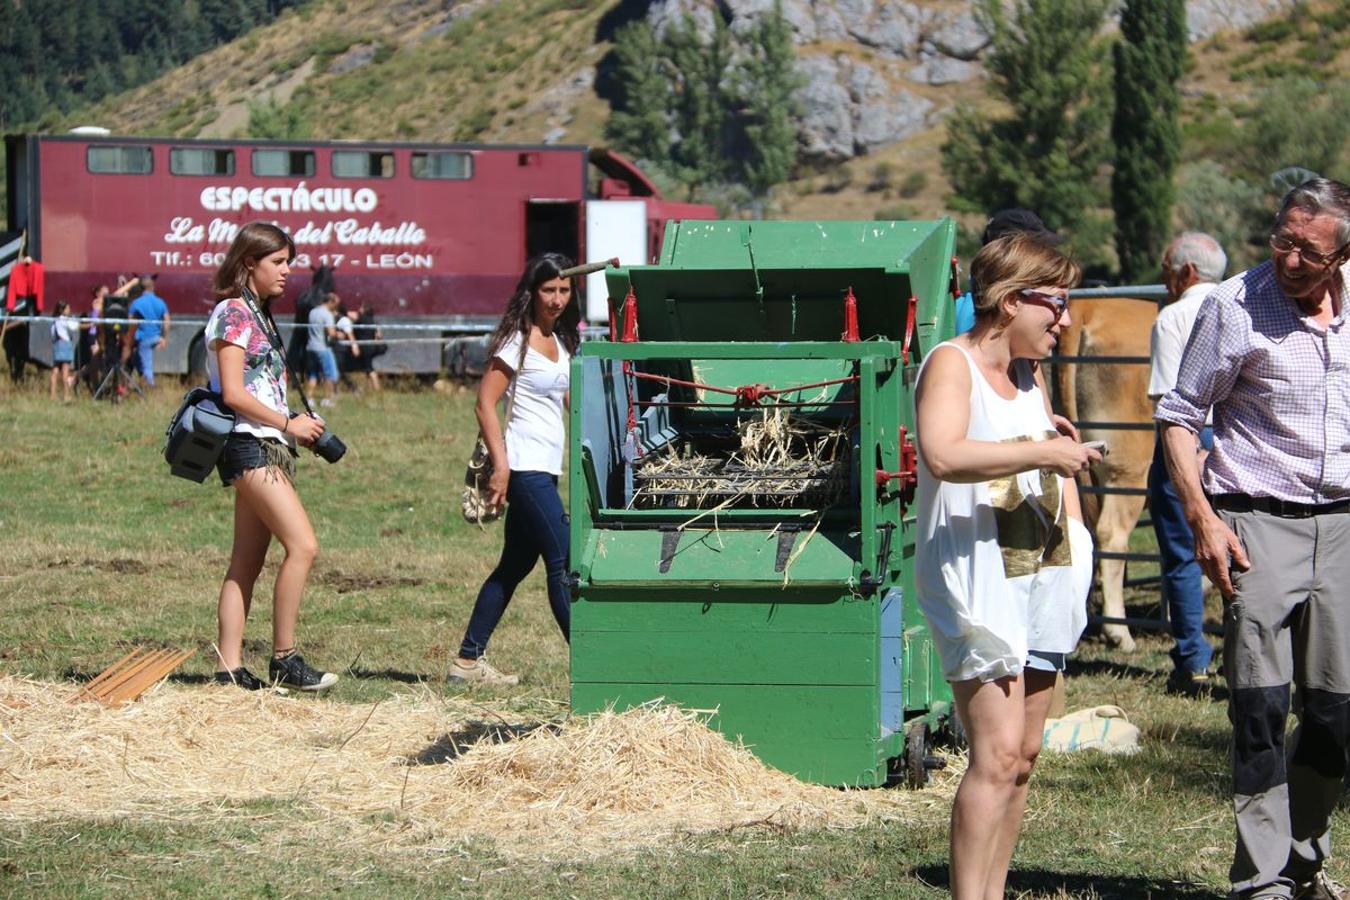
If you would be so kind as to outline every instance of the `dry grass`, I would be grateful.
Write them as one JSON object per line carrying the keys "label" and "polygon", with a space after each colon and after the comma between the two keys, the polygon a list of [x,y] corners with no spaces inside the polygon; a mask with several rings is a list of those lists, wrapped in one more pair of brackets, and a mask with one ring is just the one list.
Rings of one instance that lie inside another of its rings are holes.
{"label": "dry grass", "polygon": [[930,791],[846,791],[809,785],[762,765],[749,751],[710,730],[691,712],[656,705],[591,717],[544,722],[421,690],[371,704],[349,704],[228,688],[186,689],[166,683],[121,710],[66,702],[76,689],[72,686],[4,676],[0,681],[0,820],[10,826],[53,820],[150,820],[201,823],[238,817],[243,805],[266,802],[288,806],[294,827],[330,841],[336,833],[365,851],[398,853],[487,837],[504,856],[585,859],[638,849],[673,836],[761,828],[784,832],[858,827],[883,821],[919,821],[941,816],[956,782],[950,771]]}

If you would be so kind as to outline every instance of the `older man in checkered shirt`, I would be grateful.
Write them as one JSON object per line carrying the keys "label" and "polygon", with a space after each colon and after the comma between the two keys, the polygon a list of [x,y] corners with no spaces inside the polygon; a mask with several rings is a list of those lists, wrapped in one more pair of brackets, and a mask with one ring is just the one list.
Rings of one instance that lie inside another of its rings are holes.
{"label": "older man in checkered shirt", "polygon": [[[1234,732],[1233,783],[1237,835],[1230,896],[1245,898],[1341,898],[1345,893],[1322,869],[1330,848],[1329,818],[1341,795],[1350,735],[1350,328],[1345,309],[1350,250],[1350,186],[1316,178],[1291,191],[1283,200],[1270,241],[1273,258],[1219,285],[1203,302],[1183,358],[1176,388],[1162,398],[1154,415],[1162,428],[1168,468],[1196,540],[1196,559],[1225,597],[1225,667]],[[1214,449],[1199,472],[1195,437],[1211,404],[1214,412]],[[1299,721],[1286,762],[1285,725],[1291,707],[1291,684]]]}

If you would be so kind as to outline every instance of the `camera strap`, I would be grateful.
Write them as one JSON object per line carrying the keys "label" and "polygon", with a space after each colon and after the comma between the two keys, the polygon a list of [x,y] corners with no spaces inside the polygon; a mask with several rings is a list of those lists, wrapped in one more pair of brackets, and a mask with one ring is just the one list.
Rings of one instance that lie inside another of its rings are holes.
{"label": "camera strap", "polygon": [[274,352],[279,355],[284,373],[289,376],[299,394],[306,412],[312,416],[316,414],[303,388],[300,377],[294,373],[286,361],[285,345],[281,338],[279,330],[271,313],[270,308],[264,311],[261,307],[255,295],[245,286],[241,292],[241,296],[267,337]]}

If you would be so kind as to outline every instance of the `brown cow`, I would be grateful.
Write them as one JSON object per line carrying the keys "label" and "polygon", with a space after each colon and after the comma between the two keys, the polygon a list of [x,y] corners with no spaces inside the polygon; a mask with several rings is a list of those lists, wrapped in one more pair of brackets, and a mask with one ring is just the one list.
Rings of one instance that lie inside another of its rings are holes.
{"label": "brown cow", "polygon": [[[1055,364],[1054,371],[1058,405],[1063,413],[1074,421],[1151,423],[1153,408],[1147,394],[1149,365]],[[1158,310],[1155,301],[1112,297],[1076,297],[1070,302],[1071,325],[1061,332],[1057,356],[1149,356],[1151,329]],[[1154,448],[1153,430],[1080,429],[1082,440],[1108,441],[1110,453],[1091,469],[1091,482],[1099,486],[1145,488]],[[1144,496],[1083,494],[1084,519],[1094,533],[1099,551],[1125,552],[1146,500]],[[1124,617],[1124,561],[1104,558],[1099,564],[1098,585],[1103,601],[1103,614],[1108,617]],[[1135,648],[1127,625],[1103,625],[1107,640],[1128,652]]]}

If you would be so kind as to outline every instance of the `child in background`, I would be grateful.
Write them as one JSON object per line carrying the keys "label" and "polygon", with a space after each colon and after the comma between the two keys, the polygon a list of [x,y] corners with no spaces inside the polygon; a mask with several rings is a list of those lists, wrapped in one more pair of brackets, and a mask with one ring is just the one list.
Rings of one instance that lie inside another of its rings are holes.
{"label": "child in background", "polygon": [[56,401],[58,377],[63,387],[63,400],[68,403],[71,399],[71,391],[73,384],[72,366],[74,359],[74,340],[79,332],[78,320],[69,315],[70,305],[65,301],[59,301],[56,307],[56,318],[51,327],[52,343],[52,364],[50,376],[50,399]]}

